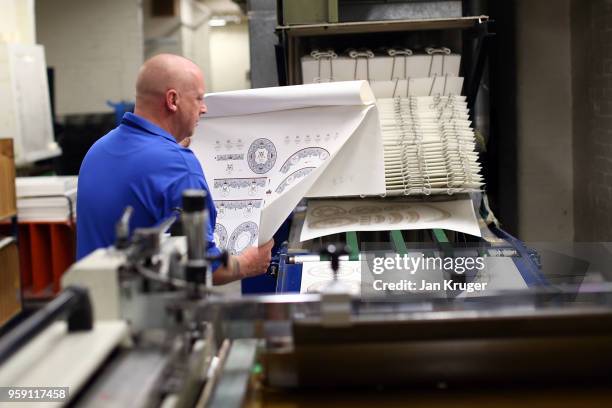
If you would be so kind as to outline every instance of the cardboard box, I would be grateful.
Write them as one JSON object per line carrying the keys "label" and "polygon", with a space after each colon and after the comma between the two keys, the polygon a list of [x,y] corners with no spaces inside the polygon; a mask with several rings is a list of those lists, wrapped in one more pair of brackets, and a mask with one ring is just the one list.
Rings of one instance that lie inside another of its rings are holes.
{"label": "cardboard box", "polygon": [[13,238],[4,238],[0,237],[0,327],[22,311],[19,262],[19,256],[17,246]]}
{"label": "cardboard box", "polygon": [[0,139],[0,220],[15,215],[17,211],[16,206],[15,168],[13,149],[13,139]]}

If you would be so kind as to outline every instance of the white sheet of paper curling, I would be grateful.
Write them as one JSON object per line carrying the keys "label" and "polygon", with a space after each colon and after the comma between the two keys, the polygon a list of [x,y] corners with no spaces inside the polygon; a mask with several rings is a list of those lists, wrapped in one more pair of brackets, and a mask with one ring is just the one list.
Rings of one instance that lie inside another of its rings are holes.
{"label": "white sheet of paper curling", "polygon": [[[208,113],[200,122],[191,146],[201,163],[214,200],[264,200],[258,225],[258,243],[262,244],[270,239],[290,213],[304,196],[328,197],[333,196],[377,195],[385,192],[384,169],[384,155],[375,99],[366,81],[345,82],[278,87],[226,92],[206,95]],[[249,236],[231,238],[233,231],[225,231],[229,241],[247,242]],[[239,219],[231,222],[242,235],[247,234]]]}
{"label": "white sheet of paper curling", "polygon": [[476,218],[471,199],[444,201],[411,202],[390,200],[372,199],[351,199],[349,200],[310,200],[300,238],[303,241],[327,235],[349,231],[374,231],[428,229],[437,228],[460,232],[480,237],[481,233]]}

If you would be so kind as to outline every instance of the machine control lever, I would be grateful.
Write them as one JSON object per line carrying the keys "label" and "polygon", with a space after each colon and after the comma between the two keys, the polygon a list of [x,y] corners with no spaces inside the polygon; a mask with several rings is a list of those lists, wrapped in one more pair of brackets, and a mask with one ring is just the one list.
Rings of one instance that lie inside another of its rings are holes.
{"label": "machine control lever", "polygon": [[186,280],[195,283],[195,289],[199,283],[205,283],[206,287],[212,287],[212,270],[210,267],[210,262],[219,261],[227,268],[229,257],[227,250],[218,255],[211,255],[207,254],[207,249],[206,232],[210,221],[206,205],[207,192],[203,190],[189,189],[183,192],[182,202],[183,206],[181,217],[184,231],[187,241],[187,263],[185,269]]}
{"label": "machine control lever", "polygon": [[341,244],[336,245],[330,244],[321,249],[319,253],[323,256],[329,257],[331,264],[331,268],[333,272],[333,276],[334,280],[337,280],[337,274],[338,274],[340,258],[341,256],[350,254],[351,250],[349,246]]}
{"label": "machine control lever", "polygon": [[187,242],[187,262],[185,268],[185,276],[187,281],[193,283],[196,293],[199,283],[205,283],[207,287],[212,286],[212,275],[207,271],[208,261],[206,258],[206,251],[207,245],[205,237],[205,233],[208,222],[208,214],[206,210],[206,199],[207,195],[206,191],[197,189],[188,189],[183,192],[182,199],[183,211],[181,215],[183,229]]}

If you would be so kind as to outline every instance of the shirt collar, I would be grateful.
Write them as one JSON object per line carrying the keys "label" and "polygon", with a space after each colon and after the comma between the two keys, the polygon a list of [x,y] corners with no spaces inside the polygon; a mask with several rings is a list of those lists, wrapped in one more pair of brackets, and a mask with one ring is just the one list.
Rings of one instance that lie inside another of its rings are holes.
{"label": "shirt collar", "polygon": [[149,121],[135,114],[130,112],[126,112],[121,120],[121,124],[128,126],[141,128],[143,130],[152,134],[161,136],[167,139],[176,143],[176,140],[170,133]]}

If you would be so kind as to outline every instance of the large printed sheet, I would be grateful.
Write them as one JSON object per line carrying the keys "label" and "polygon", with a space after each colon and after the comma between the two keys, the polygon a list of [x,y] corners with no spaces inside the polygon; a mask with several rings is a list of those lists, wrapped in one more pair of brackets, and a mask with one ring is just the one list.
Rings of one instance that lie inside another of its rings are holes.
{"label": "large printed sheet", "polygon": [[471,199],[464,199],[441,202],[408,202],[374,199],[352,199],[348,200],[309,200],[305,221],[300,238],[303,241],[327,235],[349,231],[374,231],[397,230],[431,229],[440,228],[464,233],[480,237],[481,233],[476,218]]}
{"label": "large printed sheet", "polygon": [[362,194],[373,195],[383,194],[385,190],[383,149],[377,110],[371,90],[365,80],[329,84],[317,84],[226,92],[205,96],[209,112],[199,125],[191,147],[201,163],[219,215],[215,235],[218,245],[238,254],[248,246],[268,241],[303,197],[353,196]]}

